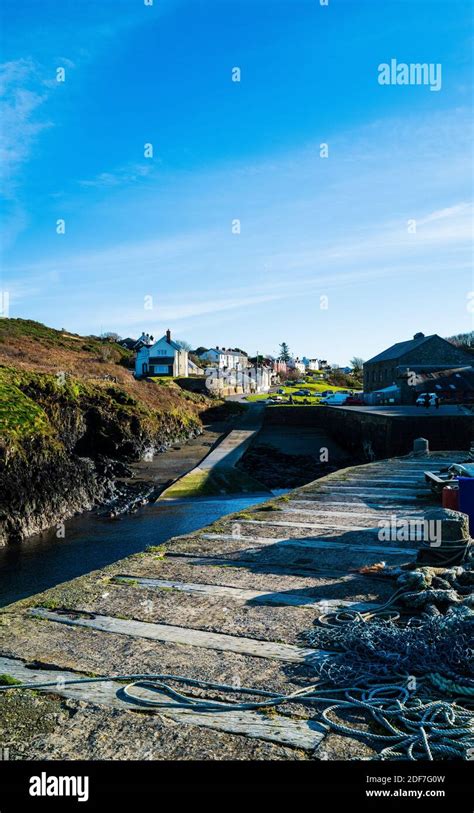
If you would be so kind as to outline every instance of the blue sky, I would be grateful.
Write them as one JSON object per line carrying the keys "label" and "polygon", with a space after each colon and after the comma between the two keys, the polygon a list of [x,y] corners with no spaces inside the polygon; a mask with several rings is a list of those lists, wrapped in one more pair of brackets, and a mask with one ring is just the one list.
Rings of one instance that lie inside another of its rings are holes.
{"label": "blue sky", "polygon": [[[146,330],[160,336],[166,328],[195,345],[240,346],[248,350],[275,353],[284,340],[296,355],[318,356],[345,365],[354,354],[366,358],[418,331],[448,335],[474,329],[466,300],[472,289],[472,84],[472,5],[466,0],[332,0],[325,7],[317,0],[155,0],[151,7],[138,0],[3,0],[1,49],[3,203],[2,288],[10,293],[10,313],[85,334],[114,330],[127,337]],[[442,64],[442,88],[435,93],[427,86],[380,86],[377,66],[394,58],[399,62]],[[144,144],[153,143],[153,159],[144,158]],[[58,219],[66,221],[65,235],[55,232]],[[65,68],[65,82],[56,82],[56,68]],[[232,68],[241,68],[241,82],[232,82]],[[329,144],[329,158],[320,158],[321,143]],[[240,235],[231,231],[235,219],[241,220]]]}

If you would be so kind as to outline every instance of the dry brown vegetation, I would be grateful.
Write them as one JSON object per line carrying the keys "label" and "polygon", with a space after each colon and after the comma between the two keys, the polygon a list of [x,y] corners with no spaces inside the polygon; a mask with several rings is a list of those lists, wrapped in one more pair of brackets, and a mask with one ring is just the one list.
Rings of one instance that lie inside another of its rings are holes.
{"label": "dry brown vegetation", "polygon": [[32,320],[12,319],[0,319],[0,367],[11,368],[54,376],[60,373],[65,373],[81,382],[105,389],[111,386],[111,379],[115,379],[114,383],[132,397],[152,410],[171,411],[184,406],[196,415],[209,406],[209,400],[203,396],[186,393],[172,381],[163,382],[137,381],[133,375],[133,354],[115,343],[95,337],[84,337],[52,329]]}

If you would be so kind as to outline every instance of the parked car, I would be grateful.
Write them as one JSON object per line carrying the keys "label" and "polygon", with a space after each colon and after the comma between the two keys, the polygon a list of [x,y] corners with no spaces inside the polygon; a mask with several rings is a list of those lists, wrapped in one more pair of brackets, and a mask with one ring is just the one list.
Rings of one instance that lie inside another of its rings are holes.
{"label": "parked car", "polygon": [[284,398],[280,396],[271,396],[266,399],[263,403],[264,403],[268,405],[280,404],[285,404],[290,403],[289,399],[288,398]]}
{"label": "parked car", "polygon": [[365,405],[363,400],[360,396],[356,395],[352,395],[352,396],[347,397],[345,402],[344,403],[347,407],[347,405],[356,406],[361,406]]}
{"label": "parked car", "polygon": [[334,393],[334,391],[332,390],[326,390],[320,393],[322,397],[327,397],[333,395]]}
{"label": "parked car", "polygon": [[285,390],[283,388],[279,388],[277,391],[277,393],[283,395],[285,394]]}
{"label": "parked car", "polygon": [[436,393],[421,393],[416,400],[416,406],[425,406],[425,400],[427,394],[430,400],[429,401],[429,406],[434,406],[438,397]]}
{"label": "parked car", "polygon": [[345,393],[335,393],[327,398],[322,399],[320,403],[326,405],[344,405],[348,397]]}

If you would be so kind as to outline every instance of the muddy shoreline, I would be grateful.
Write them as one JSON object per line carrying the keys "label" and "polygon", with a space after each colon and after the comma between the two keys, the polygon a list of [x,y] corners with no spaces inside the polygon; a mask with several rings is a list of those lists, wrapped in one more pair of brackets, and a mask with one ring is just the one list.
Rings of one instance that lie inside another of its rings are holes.
{"label": "muddy shoreline", "polygon": [[149,459],[144,459],[127,465],[128,473],[123,477],[119,477],[115,480],[116,498],[98,510],[99,515],[115,519],[127,514],[135,512],[145,505],[156,500],[165,489],[196,466],[222,438],[230,428],[228,422],[220,422],[204,426],[200,435],[181,441],[178,440],[162,447]]}

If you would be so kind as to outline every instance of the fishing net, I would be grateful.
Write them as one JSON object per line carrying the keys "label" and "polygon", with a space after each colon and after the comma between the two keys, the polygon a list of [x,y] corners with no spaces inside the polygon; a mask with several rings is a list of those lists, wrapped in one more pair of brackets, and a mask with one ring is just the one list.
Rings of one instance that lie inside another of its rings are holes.
{"label": "fishing net", "polygon": [[421,676],[431,672],[442,675],[449,679],[474,687],[474,613],[466,606],[457,606],[448,610],[446,614],[410,619],[405,623],[396,623],[375,617],[369,621],[364,621],[359,617],[337,625],[316,627],[307,634],[308,642],[315,648],[336,651],[329,657],[321,662],[315,661],[314,667],[322,678],[337,686],[354,686],[372,679],[392,680],[396,677],[410,675]]}
{"label": "fishing net", "polygon": [[[339,613],[332,616],[309,632],[306,637],[313,648],[330,651],[326,657],[314,657],[313,666],[320,679],[320,694],[326,691],[338,696],[322,712],[322,717],[332,730],[340,734],[361,737],[375,747],[380,759],[437,759],[468,758],[474,750],[474,713],[471,708],[474,703],[474,612],[467,606],[458,604],[448,609],[445,616],[438,612],[405,621],[382,614]],[[345,723],[341,716],[345,711],[358,709],[366,718],[368,727]]]}

